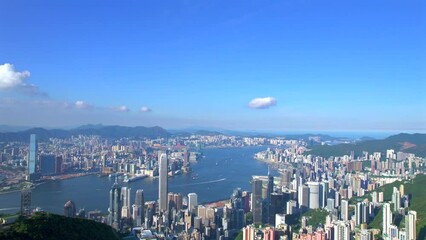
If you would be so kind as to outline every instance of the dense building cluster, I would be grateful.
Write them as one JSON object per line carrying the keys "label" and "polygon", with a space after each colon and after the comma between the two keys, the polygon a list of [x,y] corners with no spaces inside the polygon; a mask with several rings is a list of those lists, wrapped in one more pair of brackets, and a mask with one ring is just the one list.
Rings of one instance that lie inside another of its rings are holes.
{"label": "dense building cluster", "polygon": [[[424,173],[424,159],[409,153],[399,152],[389,149],[385,152],[363,152],[356,157],[353,151],[348,155],[325,158],[309,154],[306,141],[300,140],[287,140],[280,138],[242,138],[219,135],[164,139],[148,139],[138,140],[122,139],[113,141],[93,136],[80,136],[69,139],[52,139],[47,143],[37,143],[37,135],[31,135],[29,145],[26,149],[19,146],[6,147],[7,153],[12,148],[12,154],[19,152],[17,156],[26,155],[23,159],[17,158],[7,160],[26,167],[27,180],[36,181],[60,176],[65,173],[77,172],[83,169],[115,178],[115,182],[110,190],[108,216],[103,215],[100,211],[91,211],[86,214],[84,210],[77,211],[75,205],[71,200],[64,204],[64,215],[71,217],[85,217],[108,224],[118,231],[128,231],[141,239],[169,238],[188,239],[234,239],[239,233],[243,240],[266,239],[301,239],[346,240],[352,239],[371,240],[377,235],[385,239],[415,240],[417,213],[409,209],[413,195],[404,191],[404,183],[393,189],[391,201],[385,201],[382,186],[399,181],[410,181],[418,174]],[[191,193],[184,197],[181,193],[168,192],[168,182],[170,176],[191,171],[189,163],[198,159],[200,146],[220,147],[233,146],[248,146],[267,144],[272,146],[264,151],[255,153],[254,158],[268,163],[280,176],[274,176],[269,172],[264,176],[252,176],[250,192],[235,188],[229,200],[211,204],[199,204],[197,193]],[[125,174],[124,182],[136,180],[141,177],[158,177],[158,201],[145,201],[144,189],[137,189],[135,196],[131,196],[131,189],[120,185],[117,178]],[[22,191],[21,212],[24,216],[31,214],[31,191],[26,189]],[[380,210],[382,215],[382,224],[381,229],[366,228],[378,215]],[[393,213],[403,217],[404,226],[400,228],[396,225]],[[312,220],[321,216],[318,222]]]}

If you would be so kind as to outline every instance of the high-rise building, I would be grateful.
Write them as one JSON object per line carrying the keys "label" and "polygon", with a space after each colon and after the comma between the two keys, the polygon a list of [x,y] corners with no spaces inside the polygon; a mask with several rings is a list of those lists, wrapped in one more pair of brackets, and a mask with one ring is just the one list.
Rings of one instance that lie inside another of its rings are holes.
{"label": "high-rise building", "polygon": [[114,229],[119,230],[121,229],[121,215],[122,205],[121,192],[121,188],[116,179],[110,191],[110,195],[109,214],[109,223]]}
{"label": "high-rise building", "polygon": [[201,217],[202,224],[205,225],[206,215],[206,207],[201,205],[197,207],[197,215],[200,219]]}
{"label": "high-rise building", "polygon": [[281,182],[282,186],[287,187],[289,187],[291,181],[292,173],[291,171],[287,170],[286,170],[282,172]]}
{"label": "high-rise building", "polygon": [[394,225],[390,225],[389,228],[388,233],[389,231],[388,236],[389,237],[385,239],[398,239],[399,235],[398,227]]}
{"label": "high-rise building", "polygon": [[174,196],[174,201],[176,209],[176,211],[180,211],[178,210],[182,209],[182,195],[179,193],[175,193]]}
{"label": "high-rise building", "polygon": [[417,212],[415,211],[409,211],[407,215],[405,217],[405,225],[406,239],[409,240],[415,240],[416,238],[416,230]]}
{"label": "high-rise building", "polygon": [[252,203],[253,223],[256,224],[261,224],[262,222],[262,200],[263,202],[262,195],[262,187],[263,183],[262,180],[258,179],[253,179],[252,182]]}
{"label": "high-rise building", "polygon": [[256,239],[256,231],[254,227],[249,225],[244,228],[243,229],[243,239],[246,240],[252,240]]}
{"label": "high-rise building", "polygon": [[[356,205],[355,212],[355,224],[357,225],[361,225],[359,224],[364,223],[364,215],[366,214],[364,210],[364,207],[366,210],[366,207],[364,203],[360,202],[359,201]],[[345,200],[342,200],[342,207],[343,205],[343,201]]]}
{"label": "high-rise building", "polygon": [[309,206],[309,187],[305,185],[300,185],[298,189],[298,199],[299,207],[302,208],[308,208]]}
{"label": "high-rise building", "polygon": [[405,195],[404,186],[405,185],[401,184],[399,189],[400,193],[401,196]]}
{"label": "high-rise building", "polygon": [[62,166],[63,160],[62,156],[56,156],[55,159],[55,174],[62,174],[63,170],[62,171]]}
{"label": "high-rise building", "polygon": [[[134,208],[138,210],[136,210],[133,210],[134,214],[133,215],[133,219],[136,226],[142,226],[143,222],[144,224],[145,216],[145,211],[144,206],[145,204],[144,193],[142,189],[139,189],[136,191],[135,198]],[[136,211],[136,215],[135,212],[135,211]]]}
{"label": "high-rise building", "polygon": [[268,165],[268,176],[267,191],[267,195],[266,197],[268,202],[270,202],[270,197],[274,190],[274,177],[270,174],[269,167]]}
{"label": "high-rise building", "polygon": [[341,221],[336,221],[334,227],[334,236],[333,240],[350,240],[350,231],[351,231],[349,223],[348,223]]}
{"label": "high-rise building", "polygon": [[198,198],[196,193],[189,193],[188,196],[188,209],[190,212],[194,211],[195,208],[198,204]]}
{"label": "high-rise building", "polygon": [[173,192],[169,192],[167,196],[167,199],[169,211],[170,212],[173,210],[171,209],[176,209],[175,203],[174,200],[174,194]]}
{"label": "high-rise building", "polygon": [[40,158],[40,171],[42,175],[51,175],[55,173],[55,156],[53,155],[41,155]]}
{"label": "high-rise building", "polygon": [[327,210],[330,212],[334,210],[335,208],[335,200],[332,198],[328,198],[327,201]]}
{"label": "high-rise building", "polygon": [[317,182],[308,182],[307,184],[309,187],[309,208],[311,209],[315,209],[319,208],[320,198],[320,184]]}
{"label": "high-rise building", "polygon": [[342,200],[341,205],[341,220],[346,221],[350,220],[349,219],[349,212],[348,210],[349,204],[348,200]]}
{"label": "high-rise building", "polygon": [[28,174],[30,175],[35,173],[36,171],[36,165],[38,154],[38,147],[37,143],[36,134],[31,134],[30,137],[30,143],[28,163]]}
{"label": "high-rise building", "polygon": [[373,239],[372,232],[367,230],[368,229],[364,229],[362,230],[361,231],[360,236],[360,240],[371,240]]}
{"label": "high-rise building", "polygon": [[31,189],[27,188],[21,191],[21,215],[26,216],[30,215],[31,211]]}
{"label": "high-rise building", "polygon": [[126,187],[122,187],[121,189],[122,209],[122,218],[128,218],[130,217],[131,203],[130,205],[131,199],[131,188]]}
{"label": "high-rise building", "polygon": [[384,203],[383,206],[383,221],[382,219],[383,237],[386,239],[389,235],[389,228],[391,224],[392,226],[392,216],[391,207],[389,203]]}
{"label": "high-rise building", "polygon": [[291,200],[287,202],[286,205],[286,214],[290,214],[290,215],[294,213],[295,213],[297,206],[297,202],[293,200]]}
{"label": "high-rise building", "polygon": [[75,217],[76,215],[76,207],[74,203],[74,202],[71,201],[67,201],[64,206],[64,216],[69,217]]}
{"label": "high-rise building", "polygon": [[328,181],[324,181],[320,183],[320,208],[325,208],[327,207],[327,203],[329,188],[329,183]]}
{"label": "high-rise building", "polygon": [[168,169],[168,165],[167,154],[163,153],[162,153],[160,154],[159,155],[159,210],[163,212],[168,210],[167,205],[168,181],[168,173],[167,175]]}
{"label": "high-rise building", "polygon": [[392,201],[394,205],[394,211],[398,211],[401,205],[400,203],[401,201],[401,195],[399,190],[397,190],[399,189],[395,187],[393,188]]}
{"label": "high-rise building", "polygon": [[286,203],[284,197],[285,196],[281,193],[272,193],[270,198],[269,213],[269,217],[268,222],[273,226],[275,226],[275,215],[277,214],[281,214],[285,213],[285,209]]}

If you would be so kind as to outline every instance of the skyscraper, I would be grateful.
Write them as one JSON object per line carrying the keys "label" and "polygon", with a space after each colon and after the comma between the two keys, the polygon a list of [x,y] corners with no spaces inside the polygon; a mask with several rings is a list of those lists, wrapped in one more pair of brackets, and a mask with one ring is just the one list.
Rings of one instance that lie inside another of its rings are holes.
{"label": "skyscraper", "polygon": [[35,134],[31,134],[30,137],[30,142],[28,167],[28,174],[30,175],[35,173],[36,171],[36,165],[38,150],[37,142]]}
{"label": "skyscraper", "polygon": [[275,226],[275,215],[277,214],[281,214],[285,213],[286,200],[283,193],[272,193],[270,199],[268,222],[273,226]]}
{"label": "skyscraper", "polygon": [[108,211],[109,209],[109,224],[114,228],[119,231],[121,227],[121,215],[122,205],[121,192],[121,188],[117,182],[117,178],[110,191],[110,205]]}
{"label": "skyscraper", "polygon": [[405,217],[406,240],[415,240],[416,238],[416,230],[417,212],[415,211],[409,211],[407,215]]}
{"label": "skyscraper", "polygon": [[[361,225],[359,224],[363,223],[363,206],[362,202],[358,202],[356,205],[355,210],[355,224],[357,225]],[[342,208],[343,206],[343,202],[346,200],[342,200]]]}
{"label": "skyscraper", "polygon": [[62,172],[62,166],[63,160],[62,156],[56,156],[55,159],[55,173],[57,174],[61,174]]}
{"label": "skyscraper", "polygon": [[121,189],[122,209],[122,217],[125,218],[129,218],[130,216],[130,212],[131,206],[130,202],[131,198],[131,188],[126,187],[122,187]]}
{"label": "skyscraper", "polygon": [[270,198],[272,193],[274,190],[274,177],[270,174],[269,167],[268,165],[268,177],[267,194],[267,201],[270,202]]}
{"label": "skyscraper", "polygon": [[40,158],[40,171],[42,175],[47,176],[45,175],[50,175],[55,173],[55,156],[53,155],[41,155]]}
{"label": "skyscraper", "polygon": [[69,217],[75,217],[76,215],[76,207],[74,203],[74,202],[71,201],[67,201],[64,206],[64,216]]}
{"label": "skyscraper", "polygon": [[174,196],[174,201],[176,208],[176,209],[178,212],[181,208],[182,210],[182,195],[179,193],[175,193]]}
{"label": "skyscraper", "polygon": [[342,200],[341,205],[341,220],[346,221],[350,220],[349,219],[349,214],[348,209],[349,205],[348,200]]}
{"label": "skyscraper", "polygon": [[31,189],[27,188],[21,191],[21,215],[25,216],[30,215],[31,209]]}
{"label": "skyscraper", "polygon": [[188,209],[191,213],[193,211],[198,204],[198,199],[196,198],[198,198],[196,193],[189,193],[188,196]]}
{"label": "skyscraper", "polygon": [[309,187],[305,185],[300,185],[298,189],[298,199],[299,207],[302,208],[308,208],[309,204]]}
{"label": "skyscraper", "polygon": [[142,226],[143,222],[144,224],[145,216],[145,211],[144,207],[145,203],[144,197],[144,193],[142,189],[138,189],[136,192],[135,197],[135,204],[134,204],[137,209],[137,214],[133,216],[136,226]]}
{"label": "skyscraper", "polygon": [[322,181],[320,184],[320,208],[326,208],[327,204],[328,195],[329,189],[329,182],[327,181]]}
{"label": "skyscraper", "polygon": [[392,201],[394,205],[394,211],[398,211],[401,205],[400,203],[401,201],[401,195],[399,190],[395,187],[393,188]]}
{"label": "skyscraper", "polygon": [[307,184],[309,187],[309,208],[311,209],[315,209],[319,208],[320,200],[320,191],[319,193],[320,188],[320,184],[317,182],[308,182]]}
{"label": "skyscraper", "polygon": [[168,182],[168,178],[167,174],[168,168],[167,154],[163,153],[162,153],[160,154],[159,155],[159,210],[163,212],[168,210],[167,206],[167,202]]}
{"label": "skyscraper", "polygon": [[254,224],[258,224],[262,223],[262,184],[263,186],[262,180],[258,179],[253,179],[252,182],[252,206],[253,218],[253,222]]}
{"label": "skyscraper", "polygon": [[390,203],[384,203],[383,206],[383,221],[382,219],[383,227],[383,236],[385,239],[388,235],[389,237],[389,227],[392,223],[392,215]]}
{"label": "skyscraper", "polygon": [[332,239],[345,240],[350,240],[350,224],[342,221],[336,221],[334,225],[334,238]]}

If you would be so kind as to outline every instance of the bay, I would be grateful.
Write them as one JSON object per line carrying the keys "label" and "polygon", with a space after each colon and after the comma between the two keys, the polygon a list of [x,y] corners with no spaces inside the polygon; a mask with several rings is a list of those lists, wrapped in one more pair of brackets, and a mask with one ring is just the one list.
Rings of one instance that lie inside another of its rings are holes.
{"label": "bay", "polygon": [[[267,175],[267,164],[253,159],[255,153],[266,149],[266,147],[245,147],[243,148],[211,148],[203,150],[205,157],[200,159],[197,163],[192,164],[193,173],[180,175],[169,178],[169,192],[180,193],[185,197],[187,194],[192,192],[197,193],[199,203],[210,202],[229,198],[235,188],[240,187],[242,190],[251,191],[250,179],[252,175]],[[96,210],[107,211],[109,202],[109,192],[113,183],[114,179],[106,177],[99,177],[95,175],[89,175],[87,176],[63,180],[51,181],[38,186],[32,190],[32,207],[40,207],[46,211],[59,214],[63,214],[63,206],[68,200],[72,200],[76,205],[77,208],[83,208],[87,211]],[[126,186],[131,188],[131,199],[133,204],[136,189],[143,189],[146,201],[155,201],[158,197],[158,178],[147,178],[128,183],[119,182],[122,187]],[[12,192],[14,193],[0,194],[0,213],[14,213],[20,210],[20,192]],[[277,175],[277,171],[272,174]],[[197,175],[194,180],[194,175]]]}

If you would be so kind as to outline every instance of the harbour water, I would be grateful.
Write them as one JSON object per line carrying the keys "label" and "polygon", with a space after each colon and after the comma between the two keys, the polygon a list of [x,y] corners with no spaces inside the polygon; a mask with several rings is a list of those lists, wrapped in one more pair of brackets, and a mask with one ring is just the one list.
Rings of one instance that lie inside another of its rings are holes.
{"label": "harbour water", "polygon": [[[185,196],[192,192],[197,193],[199,202],[210,202],[229,198],[235,188],[239,187],[243,190],[251,191],[250,181],[252,175],[267,175],[267,164],[253,159],[253,155],[257,152],[265,150],[267,147],[246,147],[244,148],[218,148],[204,149],[203,152],[205,156],[196,163],[192,164],[192,173],[179,175],[169,178],[169,192],[177,192],[181,193]],[[109,192],[113,183],[114,179],[106,177],[99,177],[95,175],[86,176],[64,180],[51,181],[36,187],[32,192],[32,207],[40,207],[46,211],[59,214],[63,214],[63,207],[66,201],[71,200],[75,202],[77,208],[83,208],[87,211],[96,210],[107,211],[109,200]],[[143,189],[146,201],[153,201],[158,199],[158,179],[146,178],[127,183],[120,182],[121,186],[126,186],[132,188],[132,203],[134,200],[134,195],[137,189]],[[14,192],[0,195],[0,213],[14,213],[20,210],[20,192]],[[278,173],[272,172],[275,176]]]}

